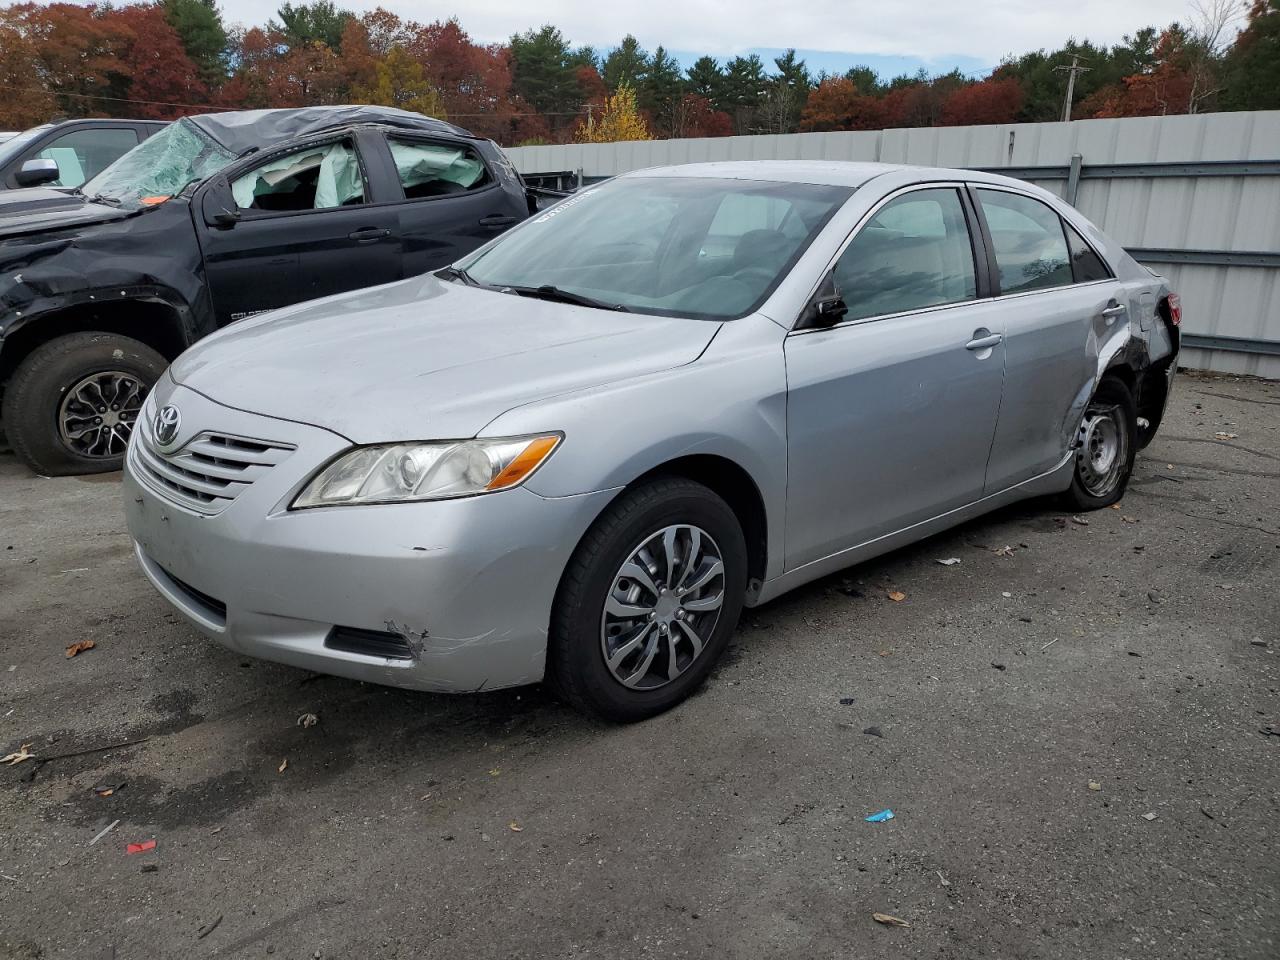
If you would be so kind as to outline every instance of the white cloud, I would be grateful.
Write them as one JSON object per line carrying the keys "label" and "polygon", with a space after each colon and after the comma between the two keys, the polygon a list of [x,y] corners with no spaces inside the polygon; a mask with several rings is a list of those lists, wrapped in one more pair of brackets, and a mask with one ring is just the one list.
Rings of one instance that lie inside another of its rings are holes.
{"label": "white cloud", "polygon": [[[754,47],[779,47],[919,57],[930,61],[958,55],[995,63],[1005,55],[1061,45],[1069,36],[1109,44],[1146,25],[1161,27],[1188,14],[1188,0],[1076,0],[1070,3],[1046,3],[1041,0],[780,0],[649,0],[643,4],[547,0],[534,4],[509,0],[472,0],[453,9],[427,0],[383,0],[382,4],[404,18],[429,21],[454,14],[475,39],[492,43],[548,22],[558,26],[573,44],[609,48],[631,32],[649,49],[661,43],[669,49],[704,51],[720,57]],[[221,0],[227,21],[256,25],[271,16],[272,7],[253,0]],[[380,4],[364,0],[340,0],[338,4],[361,12]]]}

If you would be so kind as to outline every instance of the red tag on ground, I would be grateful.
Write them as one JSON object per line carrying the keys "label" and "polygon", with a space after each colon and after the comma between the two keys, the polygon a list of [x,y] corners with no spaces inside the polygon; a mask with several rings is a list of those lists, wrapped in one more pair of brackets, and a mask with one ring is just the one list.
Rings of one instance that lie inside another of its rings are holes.
{"label": "red tag on ground", "polygon": [[156,847],[156,841],[153,839],[138,843],[129,843],[126,849],[126,853],[131,855],[151,850]]}

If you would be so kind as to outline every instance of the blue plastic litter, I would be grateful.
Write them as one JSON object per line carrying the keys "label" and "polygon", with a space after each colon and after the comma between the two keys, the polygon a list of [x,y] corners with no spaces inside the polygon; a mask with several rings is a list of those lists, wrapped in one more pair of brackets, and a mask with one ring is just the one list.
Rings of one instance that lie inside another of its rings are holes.
{"label": "blue plastic litter", "polygon": [[865,817],[865,822],[876,823],[884,822],[894,818],[894,813],[890,808]]}

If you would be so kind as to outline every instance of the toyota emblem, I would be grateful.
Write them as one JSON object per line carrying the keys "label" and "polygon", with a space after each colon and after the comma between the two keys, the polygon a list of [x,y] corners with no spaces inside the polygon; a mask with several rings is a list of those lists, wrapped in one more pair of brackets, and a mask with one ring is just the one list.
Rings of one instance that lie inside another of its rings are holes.
{"label": "toyota emblem", "polygon": [[153,422],[153,429],[157,442],[164,447],[173,443],[177,438],[181,422],[181,415],[179,409],[172,405],[167,405],[158,411]]}

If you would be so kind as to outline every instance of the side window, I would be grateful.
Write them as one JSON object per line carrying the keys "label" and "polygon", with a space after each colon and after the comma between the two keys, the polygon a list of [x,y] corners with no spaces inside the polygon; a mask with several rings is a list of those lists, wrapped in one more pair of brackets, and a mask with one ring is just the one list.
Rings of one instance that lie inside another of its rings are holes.
{"label": "side window", "polygon": [[1064,222],[1075,282],[1080,283],[1109,279],[1111,273],[1098,255],[1071,225]]}
{"label": "side window", "polygon": [[915,191],[899,196],[884,206],[865,224],[841,256],[834,269],[837,288],[848,307],[848,319],[865,318],[976,299],[976,279],[972,246],[963,206],[956,188],[940,188]]}
{"label": "side window", "polygon": [[999,277],[1000,293],[1005,294],[1069,285],[1074,281],[1061,219],[1056,212],[1042,202],[1019,194],[983,189],[977,191],[992,239]]}
{"label": "side window", "polygon": [[272,159],[235,179],[232,183],[233,195],[239,209],[268,212],[289,212],[332,208],[365,203],[365,188],[357,154],[351,141],[344,140],[332,143],[316,145]]}
{"label": "side window", "polygon": [[491,181],[486,167],[478,155],[465,146],[389,139],[388,143],[406,199],[419,199],[463,193],[489,185]]}
{"label": "side window", "polygon": [[52,186],[77,187],[89,180],[139,143],[138,134],[131,128],[102,128],[73,131],[55,139],[33,156],[39,159],[52,159],[58,164],[59,178],[51,182]]}

